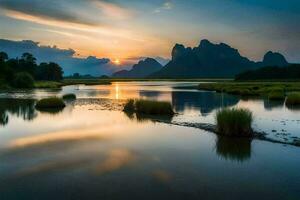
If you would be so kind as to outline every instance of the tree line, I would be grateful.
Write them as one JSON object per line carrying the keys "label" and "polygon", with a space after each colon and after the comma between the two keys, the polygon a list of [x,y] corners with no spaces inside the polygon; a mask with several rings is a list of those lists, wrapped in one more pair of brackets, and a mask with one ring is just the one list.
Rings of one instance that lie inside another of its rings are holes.
{"label": "tree line", "polygon": [[21,88],[29,88],[34,86],[34,81],[36,80],[55,81],[59,81],[63,79],[63,71],[61,67],[57,63],[51,62],[47,63],[43,62],[37,65],[37,60],[32,54],[28,53],[23,53],[21,58],[9,58],[8,54],[4,52],[0,52],[0,84],[4,84],[12,87]]}
{"label": "tree line", "polygon": [[240,81],[249,80],[300,80],[300,64],[292,64],[292,65],[285,67],[269,66],[271,67],[264,67],[254,70],[247,71],[236,75],[235,80],[242,80]]}

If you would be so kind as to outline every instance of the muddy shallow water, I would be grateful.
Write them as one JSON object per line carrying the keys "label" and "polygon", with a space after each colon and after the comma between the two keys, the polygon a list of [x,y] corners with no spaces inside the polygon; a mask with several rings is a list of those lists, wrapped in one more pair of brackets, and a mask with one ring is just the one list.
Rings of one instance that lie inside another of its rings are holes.
{"label": "muddy shallow water", "polygon": [[[101,86],[68,86],[60,90],[47,90],[19,91],[0,94],[0,199],[168,199],[241,199],[300,199],[300,180],[299,166],[300,162],[300,148],[288,145],[274,144],[266,141],[242,139],[227,139],[199,129],[155,122],[145,117],[129,116],[121,111],[122,105],[127,98],[143,98],[170,101],[178,114],[171,119],[164,119],[173,122],[213,123],[216,110],[224,106],[235,106],[246,107],[252,110],[255,116],[254,129],[267,132],[268,137],[284,141],[298,139],[300,132],[299,110],[292,110],[284,107],[282,102],[269,102],[265,100],[242,100],[237,97],[217,93],[183,89],[173,89],[179,86],[191,86],[197,83],[159,82],[120,82]],[[75,93],[78,98],[75,102],[69,102],[64,110],[52,112],[41,112],[34,109],[35,100],[43,97],[63,94],[70,92]]]}

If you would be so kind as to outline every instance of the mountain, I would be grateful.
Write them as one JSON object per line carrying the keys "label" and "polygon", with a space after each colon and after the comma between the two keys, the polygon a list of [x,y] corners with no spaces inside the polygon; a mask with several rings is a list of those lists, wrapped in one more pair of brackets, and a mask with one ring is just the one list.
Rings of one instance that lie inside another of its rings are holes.
{"label": "mountain", "polygon": [[274,63],[280,66],[285,66],[287,63],[285,59],[281,54],[277,53],[269,52],[264,56],[264,61],[257,63],[248,59],[248,58],[241,56],[237,49],[235,49],[224,43],[214,44],[207,40],[202,40],[198,47],[192,48],[188,47],[186,48],[180,44],[175,45],[172,51],[172,58],[170,62],[164,67],[160,70],[150,75],[149,77],[154,78],[196,78],[229,77],[233,77],[237,74],[247,70],[254,69],[271,64],[274,65]]}
{"label": "mountain", "polygon": [[144,60],[142,60],[137,63],[138,64],[133,65],[132,69],[130,70],[123,70],[116,72],[112,75],[112,77],[119,78],[144,78],[155,72],[156,72],[162,69],[163,66],[153,58],[147,58]]}
{"label": "mountain", "polygon": [[284,56],[279,53],[270,51],[266,53],[263,59],[262,65],[265,66],[286,66],[290,64],[286,61],[286,60]]}

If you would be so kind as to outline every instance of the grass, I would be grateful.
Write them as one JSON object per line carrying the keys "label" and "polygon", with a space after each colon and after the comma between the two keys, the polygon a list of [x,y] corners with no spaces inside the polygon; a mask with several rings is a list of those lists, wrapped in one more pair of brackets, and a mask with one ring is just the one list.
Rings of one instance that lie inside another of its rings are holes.
{"label": "grass", "polygon": [[294,92],[289,94],[288,95],[286,101],[286,105],[289,106],[300,106],[300,92]]}
{"label": "grass", "polygon": [[269,93],[268,98],[270,100],[284,100],[285,98],[285,94],[283,90],[281,89],[277,89],[279,90],[274,90]]}
{"label": "grass", "polygon": [[218,134],[226,136],[239,136],[241,137],[250,136],[254,133],[253,132],[251,127],[253,119],[253,116],[251,111],[247,109],[230,108],[226,108],[219,110],[216,114],[217,130]]}
{"label": "grass", "polygon": [[65,106],[65,105],[64,101],[60,98],[55,97],[52,97],[48,98],[42,99],[38,101],[35,107],[38,109],[49,109],[60,108],[64,108]]}
{"label": "grass", "polygon": [[64,85],[62,84],[64,83],[59,82],[51,81],[36,81],[34,85],[35,88],[52,88],[54,89],[59,88]]}
{"label": "grass", "polygon": [[279,91],[283,93],[287,92],[291,92],[300,91],[300,82],[247,82],[227,81],[223,81],[225,82],[206,83],[202,83],[198,85],[198,89],[200,90],[204,90],[220,92],[237,95],[244,96],[270,97],[275,99],[283,96],[285,94],[280,94]]}
{"label": "grass", "polygon": [[76,85],[80,84],[89,85],[110,85],[111,83],[111,81],[110,80],[94,79],[65,79],[61,82],[65,85]]}
{"label": "grass", "polygon": [[142,99],[138,100],[134,100],[130,99],[131,100],[128,100],[124,107],[124,111],[127,112],[136,112],[137,114],[154,115],[173,115],[174,113],[172,106],[170,102],[159,101],[143,100]]}
{"label": "grass", "polygon": [[71,93],[70,94],[66,94],[62,96],[63,100],[76,100],[76,95]]}

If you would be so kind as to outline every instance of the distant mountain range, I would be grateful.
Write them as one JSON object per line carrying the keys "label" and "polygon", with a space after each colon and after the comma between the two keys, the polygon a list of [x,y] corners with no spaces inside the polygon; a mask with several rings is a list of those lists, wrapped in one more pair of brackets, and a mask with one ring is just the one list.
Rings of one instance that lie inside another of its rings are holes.
{"label": "distant mountain range", "polygon": [[142,60],[137,63],[138,64],[133,65],[132,69],[130,70],[123,70],[116,72],[112,75],[112,77],[119,78],[145,78],[157,71],[161,70],[163,66],[153,58],[147,58],[144,60]]}
{"label": "distant mountain range", "polygon": [[252,61],[245,57],[241,56],[237,49],[235,49],[226,44],[222,43],[218,44],[214,44],[207,40],[202,40],[199,46],[194,48],[187,47],[187,48],[180,44],[175,45],[172,51],[172,60],[164,67],[160,70],[150,75],[149,74],[149,78],[192,78],[227,77],[234,77],[235,75],[248,70],[251,70],[266,66],[285,66],[289,65],[284,56],[279,53],[275,53],[270,51],[266,53],[262,62],[256,62]]}

